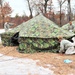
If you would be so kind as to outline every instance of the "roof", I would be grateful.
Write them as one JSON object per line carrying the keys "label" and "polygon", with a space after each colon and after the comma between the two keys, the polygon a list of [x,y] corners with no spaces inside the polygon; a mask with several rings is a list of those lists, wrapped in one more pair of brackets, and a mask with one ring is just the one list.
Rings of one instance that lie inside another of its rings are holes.
{"label": "roof", "polygon": [[31,37],[44,38],[55,38],[59,36],[60,35],[62,35],[64,37],[69,37],[74,35],[74,34],[62,29],[59,29],[61,28],[57,26],[59,25],[57,25],[53,22],[48,19],[41,14],[37,16],[24,23],[23,23],[22,27],[23,26],[19,33],[19,36],[22,37]]}
{"label": "roof", "polygon": [[[62,26],[63,29],[68,30],[69,23],[66,24]],[[72,21],[73,26],[75,27],[75,21]]]}

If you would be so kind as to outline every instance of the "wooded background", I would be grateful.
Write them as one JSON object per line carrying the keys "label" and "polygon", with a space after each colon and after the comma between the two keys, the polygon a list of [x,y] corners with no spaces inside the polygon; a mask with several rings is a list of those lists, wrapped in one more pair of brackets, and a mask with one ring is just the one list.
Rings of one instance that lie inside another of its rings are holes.
{"label": "wooded background", "polygon": [[[71,7],[71,1],[73,0],[57,0],[59,7],[60,10],[59,11],[57,7],[57,11],[58,10],[56,14],[54,10],[53,0],[24,0],[27,1],[29,10],[30,11],[30,15],[28,17],[25,13],[21,16],[20,17],[17,13],[15,17],[11,17],[11,14],[13,11],[8,2],[4,2],[4,0],[0,0],[0,28],[3,28],[4,26],[4,24],[7,20],[7,22],[11,22],[15,24],[14,25],[13,27],[14,27],[22,23],[23,22],[25,22],[34,17],[33,14],[34,10],[35,12],[35,16],[36,16],[41,13],[49,19],[51,20],[60,26],[60,27],[65,24],[69,22],[70,21],[74,21],[75,19],[75,15],[72,11],[71,9],[73,9],[75,12],[75,7]],[[67,9],[67,13],[66,15],[66,10],[63,10],[63,8],[66,1],[67,3],[65,8]]]}

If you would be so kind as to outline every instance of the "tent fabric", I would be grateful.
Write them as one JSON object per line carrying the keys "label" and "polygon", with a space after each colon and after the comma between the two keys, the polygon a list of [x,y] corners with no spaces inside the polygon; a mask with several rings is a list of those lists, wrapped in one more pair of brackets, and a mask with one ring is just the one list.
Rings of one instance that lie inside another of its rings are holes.
{"label": "tent fabric", "polygon": [[5,33],[9,33],[7,34],[11,33],[15,33],[19,32],[19,37],[32,37],[37,38],[35,37],[40,38],[56,38],[60,35],[64,36],[65,37],[69,37],[74,35],[75,34],[62,29],[59,29],[61,28],[57,26],[59,25],[57,25],[53,22],[48,19],[41,14],[37,16],[36,16],[28,21],[26,22],[24,22],[11,30]]}
{"label": "tent fabric", "polygon": [[56,38],[60,35],[64,36],[65,37],[69,37],[74,35],[74,34],[62,29],[59,29],[61,28],[57,26],[59,25],[57,25],[53,22],[48,19],[42,15],[39,15],[35,17],[23,24],[26,24],[24,25],[23,26],[20,32],[19,31],[19,36],[22,37],[32,37],[37,38],[35,37],[40,38]]}
{"label": "tent fabric", "polygon": [[[68,23],[64,25],[63,24],[62,29],[68,30],[69,23]],[[72,21],[73,26],[75,27],[75,21]]]}
{"label": "tent fabric", "polygon": [[[19,45],[19,51],[23,51],[22,50],[27,53],[32,52],[30,53],[35,52],[35,49],[39,51],[40,50],[47,50],[45,49],[49,50],[47,49],[55,51],[60,49],[57,48],[59,48],[58,44],[59,45],[57,38],[59,35],[63,35],[62,36],[67,38],[67,37],[69,38],[75,35],[74,34],[74,33],[66,31],[67,30],[62,29],[57,25],[53,22],[48,19],[42,15],[41,14],[33,18],[26,22],[24,22],[11,30],[7,32],[5,32],[7,33],[3,35],[2,33],[2,38],[3,44],[8,45],[6,46],[11,45],[15,45],[17,42]],[[15,38],[17,31],[19,34],[20,35]],[[13,40],[10,40],[11,39]]]}

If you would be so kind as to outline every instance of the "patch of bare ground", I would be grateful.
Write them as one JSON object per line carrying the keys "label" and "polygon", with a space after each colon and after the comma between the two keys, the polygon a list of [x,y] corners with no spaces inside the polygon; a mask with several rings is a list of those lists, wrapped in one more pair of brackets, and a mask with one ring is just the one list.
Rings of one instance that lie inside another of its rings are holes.
{"label": "patch of bare ground", "polygon": [[[28,54],[20,53],[18,52],[17,47],[9,47],[5,46],[7,47],[1,46],[0,47],[0,53],[3,54],[10,56],[24,58],[29,58],[35,60],[39,60],[41,61],[37,63],[38,65],[43,66],[47,68],[49,68],[55,71],[53,72],[57,75],[75,75],[75,55],[66,55],[62,54],[64,55],[53,53],[41,53],[43,52],[39,53]],[[64,63],[65,58],[66,59],[68,59],[72,60],[72,62],[68,64],[66,63]]]}

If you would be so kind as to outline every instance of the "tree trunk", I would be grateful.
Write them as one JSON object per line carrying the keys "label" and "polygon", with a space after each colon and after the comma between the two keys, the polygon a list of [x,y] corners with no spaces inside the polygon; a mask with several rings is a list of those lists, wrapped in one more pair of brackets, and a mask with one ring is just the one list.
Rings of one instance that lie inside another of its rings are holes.
{"label": "tree trunk", "polygon": [[47,2],[50,0],[45,0],[44,9],[45,13],[47,13]]}
{"label": "tree trunk", "polygon": [[27,0],[28,2],[29,9],[30,13],[30,18],[33,18],[32,11],[30,5],[29,0]]}
{"label": "tree trunk", "polygon": [[3,22],[2,23],[4,29],[4,23],[5,23],[4,19],[4,15],[2,15]]}
{"label": "tree trunk", "polygon": [[61,17],[62,19],[61,10],[61,3],[60,6],[60,27],[61,25]]}
{"label": "tree trunk", "polygon": [[2,11],[3,7],[2,9],[3,5],[3,0],[0,0],[1,11],[2,19],[2,26],[4,29],[4,20],[3,9]]}
{"label": "tree trunk", "polygon": [[47,10],[47,3],[46,1],[44,7],[45,13],[47,13],[46,8]]}
{"label": "tree trunk", "polygon": [[69,4],[71,4],[70,1],[71,0],[68,0],[68,11],[69,21],[71,21],[71,5]]}

